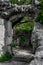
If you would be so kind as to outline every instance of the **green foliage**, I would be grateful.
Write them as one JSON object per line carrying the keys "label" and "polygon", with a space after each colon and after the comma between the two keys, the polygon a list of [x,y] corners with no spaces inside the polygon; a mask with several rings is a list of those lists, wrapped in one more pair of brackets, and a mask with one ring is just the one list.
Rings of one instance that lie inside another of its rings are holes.
{"label": "green foliage", "polygon": [[25,37],[24,36],[20,36],[19,39],[19,44],[22,45],[25,41]]}
{"label": "green foliage", "polygon": [[29,21],[29,22],[18,25],[14,28],[17,30],[24,31],[29,31],[33,30],[34,25],[33,21]]}
{"label": "green foliage", "polygon": [[10,0],[10,2],[14,4],[18,3],[18,0]]}
{"label": "green foliage", "polygon": [[40,1],[40,6],[42,10],[43,8],[43,0],[38,0]]}
{"label": "green foliage", "polygon": [[21,1],[17,0],[10,0],[11,3],[20,5],[25,4],[29,4],[30,2],[30,0],[19,0]]}
{"label": "green foliage", "polygon": [[38,15],[37,17],[37,21],[41,23],[42,25],[43,23],[43,0],[39,0],[40,2],[41,10]]}
{"label": "green foliage", "polygon": [[30,4],[30,0],[26,0],[25,4],[28,4],[26,5]]}
{"label": "green foliage", "polygon": [[29,20],[29,18],[30,17],[26,16],[21,20],[24,22]]}
{"label": "green foliage", "polygon": [[43,10],[41,11],[40,12],[38,16],[37,15],[37,19],[42,25],[43,23]]}
{"label": "green foliage", "polygon": [[10,60],[12,57],[9,52],[5,52],[0,58],[0,62],[4,62]]}
{"label": "green foliage", "polygon": [[29,18],[30,17],[26,16],[20,21],[25,22],[26,20],[26,23],[23,23],[19,25],[15,26],[16,31],[17,30],[24,31],[29,31],[33,30],[34,26],[34,22],[29,20]]}

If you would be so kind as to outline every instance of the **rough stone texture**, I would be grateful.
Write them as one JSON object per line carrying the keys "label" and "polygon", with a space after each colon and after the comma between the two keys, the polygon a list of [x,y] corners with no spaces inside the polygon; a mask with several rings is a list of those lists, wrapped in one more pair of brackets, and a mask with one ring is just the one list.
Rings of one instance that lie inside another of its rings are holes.
{"label": "rough stone texture", "polygon": [[42,41],[43,42],[42,38],[43,40],[43,25],[39,24],[41,23],[35,22],[34,23],[34,28],[32,33],[31,42],[33,46],[33,50],[34,52],[39,45],[43,45]]}
{"label": "rough stone texture", "polygon": [[12,38],[13,34],[12,29],[12,23],[9,21],[4,20],[5,24],[5,44],[4,48],[7,50],[4,50],[10,52],[10,55],[12,53],[11,50],[11,46],[10,45],[12,42]]}
{"label": "rough stone texture", "polygon": [[[11,50],[11,46],[10,45],[12,42],[12,34],[13,36],[12,31],[12,23],[10,21],[6,21],[6,20],[0,18],[0,55],[4,53],[3,52],[7,51],[11,53],[12,53]],[[8,45],[9,45],[9,46],[8,47]]]}
{"label": "rough stone texture", "polygon": [[[35,22],[34,30],[33,30],[34,32],[32,33],[32,35],[33,37],[32,38],[33,49],[38,48],[36,49],[35,56],[36,56],[36,58],[35,57],[33,61],[30,62],[30,65],[43,65],[43,25],[39,23]],[[38,40],[38,42],[37,41],[35,42],[35,39],[37,39]],[[37,38],[34,37],[36,34]],[[35,33],[33,34],[33,33]],[[38,45],[38,46],[37,46]]]}
{"label": "rough stone texture", "polygon": [[5,32],[4,21],[3,19],[0,19],[0,55],[3,54],[3,49],[2,49],[4,45],[4,44]]}
{"label": "rough stone texture", "polygon": [[[33,40],[31,41],[33,46],[33,51],[37,47],[35,54],[36,58],[34,58],[34,60],[31,61],[30,64],[25,62],[24,64],[23,62],[16,62],[14,61],[14,62],[13,61],[9,63],[3,63],[5,65],[7,64],[8,65],[8,64],[14,65],[15,64],[15,65],[19,65],[20,64],[20,65],[43,65],[43,25],[39,24],[39,23],[35,23],[35,26],[32,35],[33,36],[31,40]],[[11,44],[12,41],[12,27],[10,27],[11,26],[11,22],[7,22],[5,23],[6,24],[5,26],[2,24],[2,22],[0,22],[0,29],[1,31],[0,31],[0,44],[1,46],[0,46],[0,49],[1,51],[4,52],[2,51],[3,49],[2,48],[3,47],[3,44],[5,46],[6,50],[8,50],[11,53],[11,50],[10,47],[7,46],[7,44]],[[4,38],[5,38],[5,44],[4,44]],[[5,33],[7,34],[4,36]],[[2,19],[0,19],[2,21]],[[3,34],[1,35],[1,33]],[[6,29],[5,29],[6,26]],[[13,64],[13,63],[15,63]],[[3,22],[4,23],[4,22]],[[9,23],[9,24],[8,23]],[[9,31],[8,30],[9,30]],[[10,40],[11,40],[11,41]],[[1,54],[1,53],[0,53]],[[13,63],[12,63],[13,62]]]}

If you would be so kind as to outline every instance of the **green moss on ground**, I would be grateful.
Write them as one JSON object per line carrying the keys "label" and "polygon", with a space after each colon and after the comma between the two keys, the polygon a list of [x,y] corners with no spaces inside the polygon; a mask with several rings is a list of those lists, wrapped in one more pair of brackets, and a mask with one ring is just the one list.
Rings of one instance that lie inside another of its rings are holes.
{"label": "green moss on ground", "polygon": [[0,62],[4,62],[10,60],[12,57],[9,52],[5,52],[4,54],[0,56]]}

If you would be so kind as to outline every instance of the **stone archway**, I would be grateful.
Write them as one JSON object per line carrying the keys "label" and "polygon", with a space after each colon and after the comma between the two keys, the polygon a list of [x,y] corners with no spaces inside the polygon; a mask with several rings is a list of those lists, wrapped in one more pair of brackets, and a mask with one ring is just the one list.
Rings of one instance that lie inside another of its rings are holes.
{"label": "stone archway", "polygon": [[[3,35],[4,36],[4,39],[3,40],[4,40],[4,43],[3,44],[4,44],[4,46],[2,46],[2,48],[1,48],[3,51],[8,51],[10,54],[12,54],[12,51],[11,51],[12,36],[14,35],[12,34],[12,22],[11,22],[17,15],[18,17],[22,17],[26,15],[30,17],[30,19],[33,19],[35,17],[35,15],[38,8],[37,7],[35,8],[35,6],[32,5],[21,5],[19,6],[19,5],[12,5],[12,4],[7,4],[2,2],[2,4],[0,4],[1,7],[0,7],[0,11],[1,13],[0,14],[2,16],[3,19],[2,19],[4,23],[2,27],[4,26],[4,29],[2,28],[4,31],[3,31],[5,34]],[[18,21],[18,22],[14,22],[15,25],[18,23],[21,23]],[[32,4],[34,4],[33,1]],[[2,5],[2,4],[4,4]],[[4,5],[4,7],[3,6]],[[5,30],[4,29],[5,29]],[[2,49],[3,48],[3,49]]]}

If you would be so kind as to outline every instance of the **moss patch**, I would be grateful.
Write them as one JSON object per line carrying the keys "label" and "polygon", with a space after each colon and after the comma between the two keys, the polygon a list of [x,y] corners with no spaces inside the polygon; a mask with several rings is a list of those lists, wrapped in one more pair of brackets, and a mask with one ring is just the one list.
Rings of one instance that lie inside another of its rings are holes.
{"label": "moss patch", "polygon": [[0,58],[0,62],[4,62],[9,60],[13,57],[8,53],[10,52],[7,52],[3,54]]}

